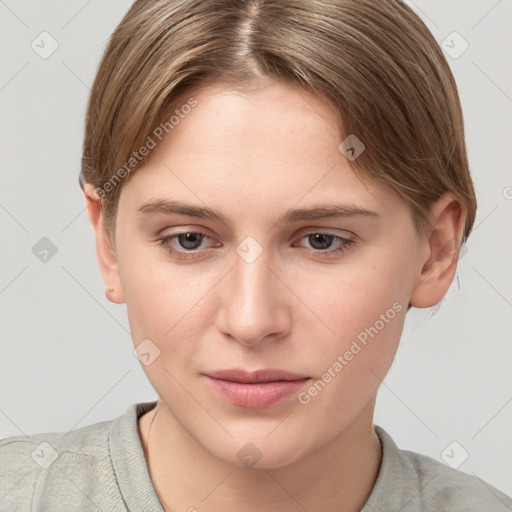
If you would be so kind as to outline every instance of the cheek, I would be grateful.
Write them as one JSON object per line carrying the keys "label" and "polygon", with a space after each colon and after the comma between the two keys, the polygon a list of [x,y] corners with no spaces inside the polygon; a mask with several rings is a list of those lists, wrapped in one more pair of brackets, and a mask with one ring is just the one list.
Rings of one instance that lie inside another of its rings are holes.
{"label": "cheek", "polygon": [[[187,407],[186,398],[179,383],[186,381],[188,372],[194,372],[198,365],[197,359],[201,348],[201,342],[206,336],[204,332],[208,325],[205,321],[207,317],[205,295],[211,286],[198,277],[198,273],[167,261],[156,261],[153,254],[152,259],[147,255],[134,253],[124,259],[122,268],[123,284],[132,339],[146,376],[160,396],[167,394],[174,398],[170,401],[183,401],[182,406]],[[148,352],[152,355],[147,365],[141,355]]]}
{"label": "cheek", "polygon": [[373,256],[371,260],[362,258],[326,272],[303,275],[300,279],[296,279],[297,295],[306,299],[304,301],[316,315],[308,314],[308,318],[326,333],[324,339],[331,342],[335,339],[345,343],[376,323],[382,328],[381,316],[384,315],[383,321],[392,320],[385,323],[386,331],[396,334],[397,330],[392,330],[391,326],[399,311],[407,308],[409,279],[407,275],[406,265],[393,256],[383,253],[379,256]]}
{"label": "cheek", "polygon": [[[292,292],[283,304],[289,309],[297,341],[301,343],[307,339],[315,339],[314,346],[323,346],[322,353],[331,356],[349,349],[352,340],[357,339],[363,342],[376,327],[383,347],[399,341],[402,321],[396,321],[393,304],[400,303],[406,310],[407,248],[386,246],[366,250],[360,255],[348,257],[339,264],[301,263],[299,267],[284,269],[283,281],[293,283]],[[218,311],[215,286],[222,286],[221,279],[228,267],[206,267],[199,263],[174,263],[165,253],[164,249],[142,244],[137,248],[120,248],[120,270],[134,345],[147,338],[152,339],[169,354],[178,349],[172,340],[180,340],[179,347],[190,346],[202,339]],[[392,316],[391,321],[381,324]]]}
{"label": "cheek", "polygon": [[208,300],[208,292],[214,285],[212,273],[201,272],[197,266],[184,264],[176,264],[166,259],[163,249],[146,248],[133,251],[123,257],[120,269],[132,336],[135,346],[147,337],[155,342],[167,356],[171,357],[179,350],[189,347],[191,351],[193,344],[202,337],[203,331],[206,327],[205,320],[211,312],[211,306]]}
{"label": "cheek", "polygon": [[[337,279],[333,278],[325,282],[326,294],[308,294],[312,309],[317,308],[318,314],[335,333],[330,333],[324,326],[320,332],[317,319],[304,328],[308,330],[308,339],[314,339],[309,348],[305,346],[303,355],[310,365],[314,379],[311,386],[297,397],[299,403],[304,406],[303,414],[326,426],[327,435],[334,435],[351,422],[366,404],[373,398],[392,363],[402,332],[406,311],[400,296],[400,290],[394,285],[392,275],[380,276],[380,267],[375,269],[358,272],[354,269],[350,274]],[[324,331],[327,335],[318,335]]]}
{"label": "cheek", "polygon": [[[315,362],[316,378],[336,382],[329,388],[338,390],[335,399],[346,399],[355,386],[364,397],[363,389],[374,390],[390,367],[401,337],[408,301],[408,276],[407,265],[408,255],[406,251],[400,256],[396,253],[374,251],[372,259],[360,258],[352,264],[341,267],[319,279],[302,278],[300,295],[307,298],[307,303],[317,315],[308,314],[308,324],[303,326],[315,339],[314,348],[311,352],[309,360]],[[325,373],[330,371],[331,377]]]}

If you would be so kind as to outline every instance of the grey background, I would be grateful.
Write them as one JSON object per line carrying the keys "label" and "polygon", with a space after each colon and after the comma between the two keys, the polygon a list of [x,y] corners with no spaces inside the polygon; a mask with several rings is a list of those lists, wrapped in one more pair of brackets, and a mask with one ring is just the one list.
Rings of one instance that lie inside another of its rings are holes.
{"label": "grey background", "polygon": [[[157,398],[133,353],[125,307],[108,303],[97,265],[93,238],[78,180],[86,98],[107,39],[132,2],[128,0],[48,0],[44,2],[21,0],[0,0],[0,110],[1,172],[0,205],[1,244],[0,305],[1,316],[0,401],[0,437],[50,431],[63,431],[119,416],[133,403]],[[512,85],[510,62],[512,4],[511,0],[439,1],[409,1],[441,44],[452,46],[452,52],[463,48],[450,34],[456,30],[470,45],[458,58],[448,57],[458,84],[464,112],[470,164],[478,192],[479,208],[476,225],[458,269],[459,290],[455,281],[437,314],[429,310],[411,310],[396,360],[381,388],[374,420],[392,435],[399,446],[443,460],[442,453],[450,454],[450,461],[460,461],[467,450],[469,457],[458,469],[478,476],[511,495],[512,491],[512,379],[510,370],[512,317],[511,226],[512,192],[511,159]],[[59,43],[56,51],[44,60],[30,45],[45,30]],[[31,251],[44,236],[50,239],[58,251],[44,263]]]}

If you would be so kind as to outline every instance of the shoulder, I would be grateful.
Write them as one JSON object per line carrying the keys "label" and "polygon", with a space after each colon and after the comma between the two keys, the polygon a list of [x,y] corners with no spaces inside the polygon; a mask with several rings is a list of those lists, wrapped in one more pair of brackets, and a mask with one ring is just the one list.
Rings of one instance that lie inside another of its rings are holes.
{"label": "shoulder", "polygon": [[503,512],[512,509],[512,499],[504,493],[477,477],[452,468],[430,457],[415,452],[399,449],[387,433],[381,427],[375,427],[383,447],[383,458],[381,472],[378,479],[382,487],[387,487],[389,493],[391,486],[396,503],[403,507],[403,511],[413,511],[460,512],[480,512],[484,510],[488,512]]}
{"label": "shoulder", "polygon": [[98,506],[102,510],[102,503],[108,506],[115,497],[115,477],[109,453],[109,431],[112,421],[105,421],[67,432],[58,432],[34,434],[26,436],[15,436],[0,440],[0,478],[3,490],[0,500],[0,510],[55,510],[88,510]]}
{"label": "shoulder", "polygon": [[417,475],[424,490],[425,499],[437,504],[437,510],[464,511],[480,511],[484,510],[488,512],[512,510],[512,500],[506,495],[478,477],[452,468],[430,457],[410,451],[402,450],[401,456]]}

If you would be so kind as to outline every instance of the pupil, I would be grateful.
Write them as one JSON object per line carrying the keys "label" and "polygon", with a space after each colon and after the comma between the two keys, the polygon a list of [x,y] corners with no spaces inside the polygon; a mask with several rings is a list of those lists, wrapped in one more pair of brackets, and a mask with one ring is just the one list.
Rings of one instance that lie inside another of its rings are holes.
{"label": "pupil", "polygon": [[197,233],[193,233],[189,232],[185,233],[179,235],[179,241],[182,246],[187,249],[196,249],[200,244],[202,240],[203,235]]}

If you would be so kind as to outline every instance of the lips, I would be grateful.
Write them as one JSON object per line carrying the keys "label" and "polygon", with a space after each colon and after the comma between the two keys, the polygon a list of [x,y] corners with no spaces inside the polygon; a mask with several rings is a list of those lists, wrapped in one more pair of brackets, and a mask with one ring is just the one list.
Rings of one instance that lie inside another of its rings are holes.
{"label": "lips", "polygon": [[307,376],[278,369],[267,369],[250,371],[237,368],[226,370],[212,371],[205,374],[206,379],[211,388],[231,403],[245,408],[266,408],[279,402],[292,394],[297,393],[311,379]]}
{"label": "lips", "polygon": [[286,381],[301,380],[309,377],[307,376],[293,373],[277,369],[265,369],[252,371],[248,371],[241,369],[227,369],[229,370],[224,370],[208,372],[206,375],[213,378],[223,380],[244,383],[256,383],[276,381]]}

